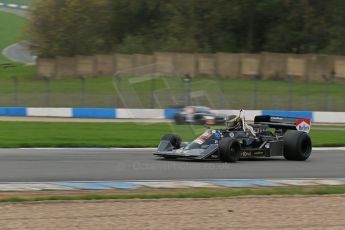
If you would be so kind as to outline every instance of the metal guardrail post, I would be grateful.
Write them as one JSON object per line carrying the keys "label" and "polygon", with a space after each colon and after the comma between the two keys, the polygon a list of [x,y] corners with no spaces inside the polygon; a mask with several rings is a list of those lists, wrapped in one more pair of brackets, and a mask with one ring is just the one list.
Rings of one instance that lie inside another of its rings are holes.
{"label": "metal guardrail post", "polygon": [[255,111],[257,109],[258,97],[258,92],[259,80],[260,76],[258,75],[254,75],[253,78],[254,78],[253,85],[253,106],[252,106]]}
{"label": "metal guardrail post", "polygon": [[19,103],[19,82],[17,77],[15,76],[12,77],[13,83],[13,87],[14,85],[13,89],[14,101],[14,105],[17,107]]}
{"label": "metal guardrail post", "polygon": [[50,86],[50,81],[49,77],[44,77],[45,83],[45,106],[48,107],[50,106],[50,95],[51,91]]}
{"label": "metal guardrail post", "polygon": [[156,83],[156,77],[153,77],[151,80],[151,108],[155,108],[155,99]]}
{"label": "metal guardrail post", "polygon": [[332,71],[330,76],[328,77],[325,75],[324,75],[321,77],[325,80],[324,89],[324,109],[325,111],[329,111],[330,110],[330,106],[329,102],[330,102],[329,98],[330,98],[329,88],[331,81],[331,80],[334,76],[335,75],[334,71]]}
{"label": "metal guardrail post", "polygon": [[224,81],[220,75],[217,75],[219,89],[220,89],[219,95],[220,93],[220,100],[221,104],[220,108],[224,108],[225,105],[228,105],[228,103],[225,98],[224,82]]}
{"label": "metal guardrail post", "polygon": [[289,74],[288,76],[288,110],[291,110],[292,108],[292,103],[293,85],[292,78]]}
{"label": "metal guardrail post", "polygon": [[[115,78],[115,82],[117,86],[117,89],[120,91],[121,90],[122,80],[120,76],[116,76]],[[121,98],[120,96],[121,92],[117,92],[117,108],[121,108],[122,106]]]}
{"label": "metal guardrail post", "polygon": [[185,87],[185,106],[187,106],[191,105],[191,95],[192,87],[191,82],[192,84],[192,79],[188,73],[187,75],[185,75],[184,79],[183,79]]}
{"label": "metal guardrail post", "polygon": [[[14,85],[13,89],[14,103],[16,107],[18,104],[18,80],[16,76],[12,76],[13,83]],[[16,67],[16,64],[10,63],[0,63],[0,68],[5,69],[10,69]]]}
{"label": "metal guardrail post", "polygon": [[85,86],[86,80],[84,76],[81,76],[79,77],[80,81],[80,105],[82,108],[85,104]]}

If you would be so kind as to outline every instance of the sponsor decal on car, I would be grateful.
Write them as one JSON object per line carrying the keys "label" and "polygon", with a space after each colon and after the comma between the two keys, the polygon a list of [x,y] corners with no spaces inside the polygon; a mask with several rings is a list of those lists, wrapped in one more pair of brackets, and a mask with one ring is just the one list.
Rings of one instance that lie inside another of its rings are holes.
{"label": "sponsor decal on car", "polygon": [[206,131],[203,135],[202,133],[202,137],[208,138],[209,137],[213,134],[212,133],[208,131]]}
{"label": "sponsor decal on car", "polygon": [[206,141],[206,140],[202,138],[198,138],[195,142],[201,145],[202,144]]}
{"label": "sponsor decal on car", "polygon": [[311,124],[311,120],[309,119],[297,119],[295,123],[296,127],[297,130],[300,131],[304,132],[309,133]]}
{"label": "sponsor decal on car", "polygon": [[241,153],[241,157],[247,157],[251,156],[251,153],[249,152],[242,151],[244,152]]}

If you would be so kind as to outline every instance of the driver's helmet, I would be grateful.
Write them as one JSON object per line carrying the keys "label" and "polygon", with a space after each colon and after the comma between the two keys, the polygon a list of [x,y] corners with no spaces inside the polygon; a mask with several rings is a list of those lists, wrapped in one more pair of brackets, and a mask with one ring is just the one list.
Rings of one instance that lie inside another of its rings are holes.
{"label": "driver's helmet", "polygon": [[237,129],[241,127],[241,118],[239,116],[231,115],[231,117],[230,115],[226,121],[226,126],[230,129]]}

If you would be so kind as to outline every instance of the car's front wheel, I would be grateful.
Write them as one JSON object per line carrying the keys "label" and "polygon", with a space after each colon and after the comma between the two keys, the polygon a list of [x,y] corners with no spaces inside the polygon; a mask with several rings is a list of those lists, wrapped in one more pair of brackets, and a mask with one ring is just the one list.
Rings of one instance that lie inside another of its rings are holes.
{"label": "car's front wheel", "polygon": [[181,141],[182,141],[180,136],[172,134],[168,134],[164,135],[161,139],[162,140],[169,141],[170,143],[174,148],[175,149],[179,149],[181,146]]}
{"label": "car's front wheel", "polygon": [[225,138],[219,141],[219,157],[221,161],[226,162],[235,162],[239,160],[241,153],[241,148],[240,144],[237,140],[230,138]]}

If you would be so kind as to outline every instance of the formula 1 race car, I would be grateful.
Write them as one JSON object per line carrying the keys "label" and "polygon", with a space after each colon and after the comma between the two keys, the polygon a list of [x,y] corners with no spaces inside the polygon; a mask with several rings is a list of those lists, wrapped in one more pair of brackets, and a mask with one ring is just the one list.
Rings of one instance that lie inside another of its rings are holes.
{"label": "formula 1 race car", "polygon": [[208,129],[202,135],[192,142],[188,143],[182,142],[180,137],[172,134],[168,134],[162,137],[156,153],[154,155],[166,158],[175,159],[179,158],[201,160],[218,159],[225,162],[235,162],[242,158],[282,156],[289,160],[303,161],[309,158],[312,150],[312,144],[311,139],[308,134],[311,123],[310,119],[304,119],[287,117],[273,116],[256,116],[254,120],[254,124],[248,125],[246,122],[241,110],[240,115],[231,117],[226,123],[225,129]]}
{"label": "formula 1 race car", "polygon": [[187,106],[180,112],[176,113],[174,119],[176,124],[199,124],[203,125],[205,124],[209,125],[224,124],[227,119],[227,115],[222,114],[218,114],[211,112],[210,108],[203,106]]}

